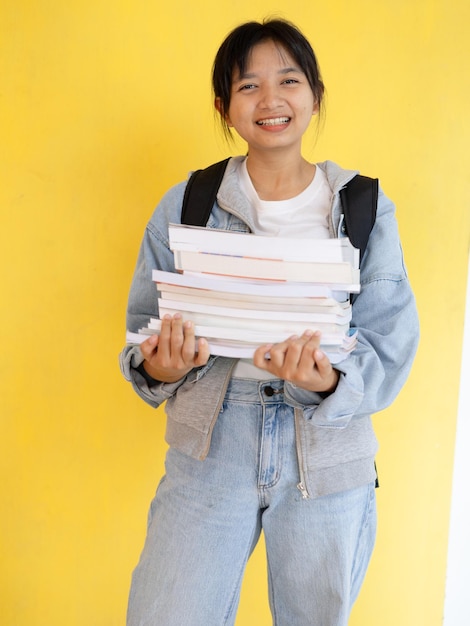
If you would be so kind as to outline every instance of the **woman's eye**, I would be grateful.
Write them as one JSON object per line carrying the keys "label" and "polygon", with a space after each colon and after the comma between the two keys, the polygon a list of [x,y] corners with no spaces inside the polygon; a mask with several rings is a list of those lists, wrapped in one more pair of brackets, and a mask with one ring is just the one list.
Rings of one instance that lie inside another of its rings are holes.
{"label": "woman's eye", "polygon": [[253,84],[245,84],[240,87],[240,91],[245,90],[250,90],[255,88],[255,85]]}
{"label": "woman's eye", "polygon": [[289,78],[284,81],[283,80],[283,84],[297,84],[299,81],[293,78]]}

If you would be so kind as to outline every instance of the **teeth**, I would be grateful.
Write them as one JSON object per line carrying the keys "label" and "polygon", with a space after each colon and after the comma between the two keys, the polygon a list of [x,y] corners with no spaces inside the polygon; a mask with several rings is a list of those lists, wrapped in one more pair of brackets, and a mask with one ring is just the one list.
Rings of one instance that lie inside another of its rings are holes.
{"label": "teeth", "polygon": [[258,121],[257,123],[258,125],[267,126],[271,126],[283,124],[289,122],[290,117],[280,117],[276,118],[268,119]]}

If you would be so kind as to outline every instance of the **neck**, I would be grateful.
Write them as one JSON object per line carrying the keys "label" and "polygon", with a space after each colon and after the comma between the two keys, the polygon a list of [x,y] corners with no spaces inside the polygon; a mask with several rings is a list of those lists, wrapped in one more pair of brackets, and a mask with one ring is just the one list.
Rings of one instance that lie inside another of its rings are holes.
{"label": "neck", "polygon": [[299,154],[291,158],[286,158],[285,152],[281,158],[271,154],[262,158],[250,151],[247,161],[247,169],[253,185],[261,200],[284,200],[294,197],[299,194],[312,182],[315,172],[315,165],[308,162]]}

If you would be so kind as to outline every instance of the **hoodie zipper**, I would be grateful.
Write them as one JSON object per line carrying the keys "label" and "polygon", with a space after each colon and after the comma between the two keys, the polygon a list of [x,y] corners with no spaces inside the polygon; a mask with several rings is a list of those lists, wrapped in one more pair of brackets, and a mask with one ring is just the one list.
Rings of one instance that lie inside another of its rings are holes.
{"label": "hoodie zipper", "polygon": [[299,483],[297,484],[297,488],[300,492],[303,500],[309,499],[310,495],[307,488],[304,469],[303,460],[303,455],[300,440],[300,434],[299,419],[301,419],[301,415],[299,417],[300,409],[295,408],[294,411],[295,439],[296,437],[296,450],[299,472]]}

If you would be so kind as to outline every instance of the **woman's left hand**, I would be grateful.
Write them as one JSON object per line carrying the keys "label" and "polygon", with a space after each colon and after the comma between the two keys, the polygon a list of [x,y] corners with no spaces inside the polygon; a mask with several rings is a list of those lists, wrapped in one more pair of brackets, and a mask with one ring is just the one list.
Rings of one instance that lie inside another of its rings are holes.
{"label": "woman's left hand", "polygon": [[323,393],[330,393],[334,391],[337,385],[339,374],[332,366],[328,358],[320,348],[320,332],[306,331],[301,337],[293,336],[281,343],[264,345],[256,350],[253,360],[254,365],[272,374],[276,377],[293,383],[299,387],[311,391]]}

